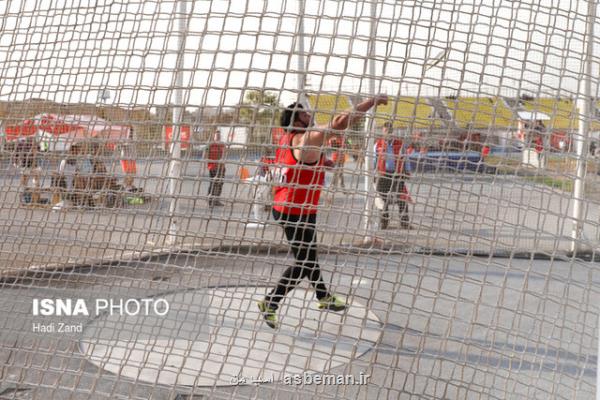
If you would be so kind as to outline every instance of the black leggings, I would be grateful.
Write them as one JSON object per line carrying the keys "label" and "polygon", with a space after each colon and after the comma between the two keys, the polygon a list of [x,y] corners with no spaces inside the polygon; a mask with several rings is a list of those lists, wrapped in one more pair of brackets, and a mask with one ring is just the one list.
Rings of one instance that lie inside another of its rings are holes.
{"label": "black leggings", "polygon": [[402,222],[409,222],[408,205],[406,201],[401,198],[402,193],[404,192],[406,176],[387,173],[379,176],[376,181],[376,189],[379,195],[384,201],[384,208],[382,211],[381,218],[389,220],[389,206],[394,203],[398,204],[400,216]]}
{"label": "black leggings", "polygon": [[215,196],[213,197],[219,197],[221,196],[224,180],[225,172],[225,168],[219,165],[217,168],[209,170],[210,182],[208,192],[209,197]]}
{"label": "black leggings", "polygon": [[286,269],[283,274],[277,285],[265,299],[271,308],[276,309],[283,298],[300,283],[303,278],[308,277],[309,281],[316,291],[316,295],[319,300],[329,296],[329,294],[321,275],[321,271],[317,259],[317,239],[315,227],[316,219],[316,214],[300,215],[283,214],[273,209],[274,217],[282,226],[295,258],[295,265]]}

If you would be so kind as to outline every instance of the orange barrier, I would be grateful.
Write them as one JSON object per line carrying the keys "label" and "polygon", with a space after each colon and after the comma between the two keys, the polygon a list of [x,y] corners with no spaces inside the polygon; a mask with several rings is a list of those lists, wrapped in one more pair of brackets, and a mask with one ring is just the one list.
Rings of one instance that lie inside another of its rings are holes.
{"label": "orange barrier", "polygon": [[250,176],[250,174],[247,168],[243,167],[240,167],[239,176],[240,174],[240,179],[243,180],[248,179]]}
{"label": "orange barrier", "polygon": [[134,160],[121,160],[121,165],[122,169],[125,174],[136,174],[137,170],[136,165],[136,161]]}

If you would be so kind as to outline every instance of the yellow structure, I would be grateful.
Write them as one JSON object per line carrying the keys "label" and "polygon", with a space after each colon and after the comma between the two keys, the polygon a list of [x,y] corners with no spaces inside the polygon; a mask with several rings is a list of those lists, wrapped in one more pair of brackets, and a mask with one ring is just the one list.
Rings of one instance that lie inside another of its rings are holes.
{"label": "yellow structure", "polygon": [[[462,97],[454,99],[444,99],[444,103],[450,115],[458,127],[465,129],[469,128],[483,130],[489,130],[517,128],[518,118],[500,97]],[[376,126],[382,126],[385,121],[393,121],[394,128],[411,129],[442,128],[441,121],[437,118],[433,117],[434,111],[426,98],[404,96],[398,98],[390,97],[390,102],[386,105],[377,106],[375,116]],[[532,112],[540,112],[549,116],[550,120],[546,124],[547,129],[569,131],[578,129],[578,113],[575,101],[568,99],[544,98],[538,98],[533,100],[521,101],[522,109]],[[351,100],[346,95],[315,93],[308,96],[309,105],[315,112],[315,122],[320,125],[328,124],[334,115],[352,108]],[[592,125],[592,130],[600,130],[600,120],[593,120]],[[600,101],[595,105],[600,110]]]}
{"label": "yellow structure", "polygon": [[516,127],[517,121],[512,112],[504,103],[502,99],[497,97],[465,97],[454,99],[446,99],[445,101],[448,111],[452,116],[458,127],[462,128],[487,129],[498,129],[503,128]]}
{"label": "yellow structure", "polygon": [[[382,126],[384,122],[392,120],[395,128],[413,128],[417,129],[430,128],[441,128],[441,122],[431,117],[433,113],[433,109],[424,98],[406,97],[397,98],[391,97],[388,105],[381,105],[377,107],[375,116],[376,126]],[[328,124],[333,116],[338,113],[353,108],[348,96],[342,95],[324,94],[320,93],[307,96],[309,104],[315,113],[315,123],[321,125]]]}
{"label": "yellow structure", "polygon": [[318,125],[325,125],[329,124],[334,116],[339,113],[348,110],[352,108],[352,105],[347,96],[343,95],[326,94],[320,93],[315,93],[307,96],[308,101],[311,108],[315,113],[315,123]]}
{"label": "yellow structure", "polygon": [[543,98],[538,98],[530,101],[521,101],[522,106],[528,111],[544,113],[550,117],[550,121],[546,122],[546,128],[550,129],[571,130],[577,129],[578,125],[578,116],[575,103],[569,99]]}
{"label": "yellow structure", "polygon": [[434,111],[425,98],[413,97],[400,97],[398,98],[390,97],[388,104],[377,107],[375,118],[377,126],[382,126],[385,121],[393,121],[394,128],[411,129],[440,128],[441,124],[440,120],[433,117]]}

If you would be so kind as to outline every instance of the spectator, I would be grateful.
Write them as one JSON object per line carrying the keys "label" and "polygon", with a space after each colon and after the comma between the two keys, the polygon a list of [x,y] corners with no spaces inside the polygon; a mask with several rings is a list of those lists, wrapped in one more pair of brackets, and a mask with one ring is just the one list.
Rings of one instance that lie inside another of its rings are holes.
{"label": "spectator", "polygon": [[253,213],[256,221],[266,221],[270,216],[262,213],[271,211],[271,205],[273,198],[273,188],[272,184],[273,180],[273,175],[271,170],[275,158],[264,156],[259,160],[259,165],[256,174],[252,180],[255,184],[253,190],[253,196],[254,200],[253,205]]}
{"label": "spectator", "polygon": [[544,156],[543,152],[544,152],[543,138],[542,138],[541,134],[536,134],[535,138],[534,139],[534,147],[536,154],[537,152],[538,163],[538,167],[543,167]]}
{"label": "spectator", "polygon": [[[20,138],[17,142],[12,162],[15,167],[19,169],[21,173],[20,184],[23,189],[22,200],[23,203],[40,203],[40,180],[41,170],[38,164],[38,144],[35,136],[29,136],[24,138]],[[28,186],[31,180],[32,187]]]}
{"label": "spectator", "polygon": [[93,206],[92,194],[94,170],[95,170],[93,160],[91,155],[89,152],[89,146],[85,143],[79,143],[71,145],[70,152],[74,158],[75,168],[75,174],[73,178],[73,192],[71,199],[75,206],[84,207],[89,207]]}
{"label": "spectator", "polygon": [[127,137],[127,142],[119,145],[121,160],[120,160],[122,172],[124,173],[123,186],[127,191],[134,192],[141,192],[143,189],[134,187],[134,180],[137,173],[136,154],[136,149],[134,144],[135,134],[133,125],[129,125],[129,131]]}
{"label": "spectator", "polygon": [[545,159],[544,148],[544,139],[543,139],[546,128],[541,120],[537,120],[534,127],[534,131],[535,139],[534,137],[535,148],[538,158],[538,163],[539,167],[543,167]]}
{"label": "spectator", "polygon": [[408,178],[408,173],[405,169],[405,162],[403,152],[403,142],[398,138],[393,137],[393,126],[391,122],[386,122],[383,127],[383,137],[377,140],[375,144],[376,162],[375,166],[376,170],[376,190],[379,197],[379,207],[381,211],[380,220],[380,225],[381,229],[386,229],[389,225],[389,206],[394,203],[398,203],[401,225],[401,229],[410,229],[407,199],[407,191],[405,182]]}
{"label": "spectator", "polygon": [[333,136],[330,140],[330,145],[333,149],[332,157],[331,159],[333,163],[333,176],[331,184],[331,187],[337,187],[339,183],[340,188],[345,189],[344,180],[344,166],[345,160],[344,141],[342,137],[338,136]]}
{"label": "spectator", "polygon": [[57,177],[52,186],[58,190],[60,201],[55,206],[55,210],[59,209],[67,205],[70,201],[74,201],[76,196],[74,192],[74,181],[77,174],[77,161],[78,149],[77,145],[72,145],[69,150],[67,157],[61,160],[59,165]]}
{"label": "spectator", "polygon": [[482,158],[485,159],[490,153],[490,146],[486,145],[484,145],[481,150]]}
{"label": "spectator", "polygon": [[216,130],[214,134],[212,142],[208,145],[208,163],[207,167],[209,171],[210,179],[210,183],[208,191],[208,204],[210,208],[217,206],[224,206],[219,200],[221,195],[224,182],[225,170],[224,158],[225,154],[225,144],[221,142],[220,130]]}
{"label": "spectator", "polygon": [[354,143],[353,139],[350,137],[348,137],[347,140],[347,148],[351,150],[351,154],[354,162],[357,162],[358,160],[359,155],[359,151]]}

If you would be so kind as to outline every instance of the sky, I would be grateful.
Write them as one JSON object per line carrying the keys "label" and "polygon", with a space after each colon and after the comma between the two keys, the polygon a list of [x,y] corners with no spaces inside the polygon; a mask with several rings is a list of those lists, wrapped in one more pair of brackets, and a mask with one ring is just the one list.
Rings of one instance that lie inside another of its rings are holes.
{"label": "sky", "polygon": [[[100,93],[107,90],[110,96],[106,103],[129,107],[149,107],[174,103],[177,84],[177,71],[181,71],[183,102],[188,107],[240,104],[245,90],[262,89],[278,93],[283,104],[293,101],[298,93],[298,42],[303,36],[307,91],[368,94],[371,81],[377,91],[393,96],[423,96],[448,95],[477,96],[516,95],[526,92],[533,95],[576,97],[582,80],[587,1],[577,0],[507,1],[502,0],[376,1],[376,22],[372,36],[371,1],[307,0],[302,11],[299,0],[246,1],[187,0],[187,14],[180,14],[178,1],[102,0],[5,0],[0,3],[0,100],[6,101],[38,98],[69,103],[100,103]],[[431,69],[424,71],[425,62],[447,48],[447,56]],[[593,89],[596,94],[600,47],[595,44]],[[179,49],[179,21],[184,20],[184,52]],[[304,36],[299,35],[300,14],[304,24]],[[370,59],[374,60],[375,73],[371,74]],[[370,43],[374,43],[374,55],[370,56]]]}

